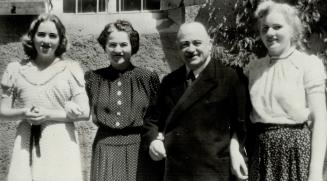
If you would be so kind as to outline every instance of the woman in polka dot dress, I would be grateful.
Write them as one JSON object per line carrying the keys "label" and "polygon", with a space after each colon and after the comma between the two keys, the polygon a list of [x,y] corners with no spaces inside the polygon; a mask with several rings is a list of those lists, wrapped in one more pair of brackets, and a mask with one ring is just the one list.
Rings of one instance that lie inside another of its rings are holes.
{"label": "woman in polka dot dress", "polygon": [[28,58],[20,61],[15,61],[9,64],[2,78],[1,85],[3,91],[0,108],[0,113],[3,119],[20,120],[17,129],[8,176],[8,181],[82,181],[82,168],[77,133],[74,125],[74,121],[83,120],[88,120],[89,116],[89,111],[88,98],[85,89],[84,77],[83,72],[77,63],[63,58],[62,55],[67,49],[67,41],[64,27],[60,20],[55,15],[45,14],[40,16],[34,21],[33,21],[27,35],[24,37],[23,44],[24,50]]}
{"label": "woman in polka dot dress", "polygon": [[150,159],[146,145],[142,143],[141,135],[143,131],[143,120],[146,114],[150,114],[159,84],[159,79],[156,73],[134,66],[130,60],[132,55],[138,51],[139,45],[139,33],[135,31],[130,23],[126,21],[119,20],[106,26],[99,37],[98,41],[108,55],[111,66],[105,68],[87,72],[85,76],[87,92],[90,100],[93,121],[99,127],[93,144],[91,172],[91,181],[115,181],[156,180],[155,176],[159,176],[156,172],[156,164]]}
{"label": "woman in polka dot dress", "polygon": [[[253,152],[250,160],[249,175],[249,181],[322,181],[322,174],[326,143],[327,126],[326,122],[325,83],[326,75],[322,61],[313,55],[309,55],[299,50],[303,26],[298,16],[297,10],[293,7],[287,4],[270,1],[264,1],[259,4],[255,14],[258,21],[258,25],[261,39],[268,51],[268,55],[259,59],[252,60],[247,67],[247,74],[249,78],[249,86],[250,96],[253,107],[251,119],[254,124],[255,135],[252,141],[254,141]],[[312,121],[312,129],[308,126],[309,112],[311,112],[310,121]]]}

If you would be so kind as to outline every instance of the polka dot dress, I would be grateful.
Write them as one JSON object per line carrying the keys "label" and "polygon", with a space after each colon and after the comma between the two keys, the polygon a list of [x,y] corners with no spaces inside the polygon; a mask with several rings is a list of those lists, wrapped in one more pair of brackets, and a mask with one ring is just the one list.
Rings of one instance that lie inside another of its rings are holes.
{"label": "polka dot dress", "polygon": [[148,108],[152,103],[159,85],[159,80],[156,74],[133,66],[129,69],[123,72],[118,71],[110,67],[86,73],[87,90],[90,100],[93,113],[93,120],[99,127],[94,141],[91,171],[91,181],[127,181],[142,180],[153,180],[149,177],[145,179],[146,175],[151,175],[151,170],[144,169],[147,165],[151,164],[147,151],[141,143],[141,138],[143,118]]}
{"label": "polka dot dress", "polygon": [[310,150],[311,146],[310,142],[311,138],[311,132],[306,124],[300,125],[289,127],[281,127],[277,125],[266,127],[259,126],[256,129],[257,135],[255,139],[255,150],[251,159],[249,177],[249,181],[307,181],[310,159]]}

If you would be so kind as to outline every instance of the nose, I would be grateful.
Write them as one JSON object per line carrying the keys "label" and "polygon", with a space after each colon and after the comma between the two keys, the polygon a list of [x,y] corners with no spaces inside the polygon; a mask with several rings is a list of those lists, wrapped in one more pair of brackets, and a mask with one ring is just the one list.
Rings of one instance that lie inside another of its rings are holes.
{"label": "nose", "polygon": [[117,45],[114,49],[114,52],[117,53],[121,53],[122,51],[122,50],[121,46]]}
{"label": "nose", "polygon": [[196,47],[191,43],[186,50],[188,50],[186,51],[191,53],[195,51],[196,49]]}
{"label": "nose", "polygon": [[266,35],[270,36],[274,35],[274,31],[273,28],[268,28],[267,33],[266,31]]}
{"label": "nose", "polygon": [[43,43],[50,43],[50,39],[49,36],[45,36],[43,39]]}

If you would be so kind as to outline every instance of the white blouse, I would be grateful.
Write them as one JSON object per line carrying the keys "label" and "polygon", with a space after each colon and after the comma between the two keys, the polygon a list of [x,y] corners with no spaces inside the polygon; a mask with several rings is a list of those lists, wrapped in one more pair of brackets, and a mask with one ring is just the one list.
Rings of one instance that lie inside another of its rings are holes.
{"label": "white blouse", "polygon": [[284,103],[286,102],[299,110],[308,111],[308,107],[306,98],[308,94],[312,94],[318,92],[324,92],[323,86],[326,75],[322,61],[313,55],[308,55],[295,49],[288,57],[276,60],[271,60],[269,56],[251,61],[244,70],[249,79],[249,86],[250,96],[253,108],[251,115],[252,122],[270,123],[279,124],[296,124],[301,123],[301,121],[292,119],[287,113]]}

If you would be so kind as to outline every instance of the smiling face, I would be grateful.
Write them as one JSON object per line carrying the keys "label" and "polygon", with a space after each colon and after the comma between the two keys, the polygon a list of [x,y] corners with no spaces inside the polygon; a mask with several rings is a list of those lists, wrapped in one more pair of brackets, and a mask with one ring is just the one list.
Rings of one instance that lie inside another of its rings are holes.
{"label": "smiling face", "polygon": [[55,52],[59,45],[60,39],[58,33],[58,31],[55,25],[52,21],[45,21],[41,23],[40,24],[35,34],[33,39],[34,45],[35,48],[37,53],[37,57],[43,57],[41,58],[51,59],[55,58]]}
{"label": "smiling face", "polygon": [[106,51],[110,57],[110,62],[112,66],[118,69],[122,69],[127,68],[130,64],[130,58],[132,54],[132,49],[129,37],[127,33],[123,31],[114,31],[109,35],[106,50]]}
{"label": "smiling face", "polygon": [[180,53],[181,56],[184,62],[190,69],[194,70],[198,68],[205,63],[210,53],[212,46],[212,44],[210,38],[202,24],[196,23],[190,23],[188,24],[184,24],[180,29],[177,36],[177,42]]}
{"label": "smiling face", "polygon": [[288,52],[292,45],[291,41],[293,32],[292,28],[289,22],[287,22],[287,21],[282,13],[278,11],[272,11],[260,19],[260,36],[265,46],[268,50],[269,55],[272,56],[282,56],[286,54]]}

